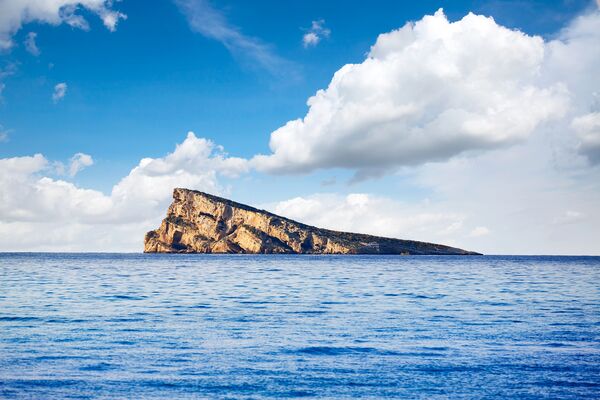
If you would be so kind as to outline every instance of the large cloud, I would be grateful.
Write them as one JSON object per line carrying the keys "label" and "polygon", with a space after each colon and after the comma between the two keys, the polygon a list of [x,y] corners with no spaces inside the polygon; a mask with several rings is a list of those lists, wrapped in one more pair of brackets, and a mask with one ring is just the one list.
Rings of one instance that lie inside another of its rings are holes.
{"label": "large cloud", "polygon": [[272,133],[270,143],[272,154],[255,156],[253,163],[258,169],[273,172],[305,172],[321,168],[341,167],[357,170],[360,175],[373,174],[403,166],[418,165],[433,161],[444,161],[462,153],[497,148],[523,141],[547,121],[561,121],[588,98],[598,81],[600,30],[600,14],[597,10],[577,19],[552,42],[499,26],[493,19],[470,14],[459,21],[450,23],[441,10],[434,15],[380,36],[364,62],[345,66],[336,72],[327,89],[319,91],[308,100],[309,111],[304,118],[291,121]]}
{"label": "large cloud", "polygon": [[600,72],[600,18],[600,11],[596,10],[578,17],[560,32],[557,39],[548,43],[547,48],[548,55],[544,67],[544,77],[548,80],[563,81],[570,90],[571,106],[569,115],[570,125],[570,130],[578,141],[577,148],[592,164],[600,164]]}
{"label": "large cloud", "polygon": [[100,17],[105,25],[109,30],[114,31],[119,20],[125,18],[125,15],[111,8],[112,0],[107,0],[2,0],[0,4],[0,50],[10,49],[13,45],[12,36],[26,23],[35,21],[57,25],[64,23],[82,29],[88,29],[88,23],[82,15],[77,13],[79,8],[84,8]]}
{"label": "large cloud", "polygon": [[[81,188],[69,182],[51,177],[54,165],[41,154],[31,156],[0,159],[0,250],[123,250],[130,251],[140,249],[144,232],[158,224],[170,200],[173,188],[179,186],[209,191],[213,193],[222,193],[226,190],[218,183],[218,175],[234,176],[246,170],[246,162],[240,159],[228,157],[220,147],[207,140],[189,133],[186,139],[176,147],[175,151],[161,158],[145,158],[125,177],[114,186],[110,195],[94,190]],[[91,157],[83,154],[76,154],[71,161],[69,173],[73,173],[73,162],[77,161],[80,165],[76,169],[92,163]]]}

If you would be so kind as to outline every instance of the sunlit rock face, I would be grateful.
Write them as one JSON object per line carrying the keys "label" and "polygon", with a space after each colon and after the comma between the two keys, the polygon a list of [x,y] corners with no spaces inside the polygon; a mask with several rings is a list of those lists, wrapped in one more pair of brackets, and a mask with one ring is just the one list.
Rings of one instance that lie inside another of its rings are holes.
{"label": "sunlit rock face", "polygon": [[340,232],[313,227],[252,207],[198,191],[176,188],[173,194],[174,200],[167,211],[167,215],[159,228],[146,234],[144,252],[151,253],[211,253],[290,254],[387,254],[410,255],[428,254],[433,255],[471,255],[476,253],[437,244],[380,237],[362,234]]}

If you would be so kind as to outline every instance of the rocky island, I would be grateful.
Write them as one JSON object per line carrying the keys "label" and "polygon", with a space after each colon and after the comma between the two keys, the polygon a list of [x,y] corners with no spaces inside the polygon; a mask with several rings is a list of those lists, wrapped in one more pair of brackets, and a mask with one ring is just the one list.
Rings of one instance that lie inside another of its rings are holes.
{"label": "rocky island", "polygon": [[387,254],[410,255],[476,255],[477,253],[438,244],[381,237],[364,234],[341,232],[313,227],[255,208],[202,192],[180,188],[175,188],[173,195],[174,200],[168,210],[167,215],[158,229],[148,232],[145,237],[144,252],[149,253],[244,253],[257,254],[261,253],[298,254]]}

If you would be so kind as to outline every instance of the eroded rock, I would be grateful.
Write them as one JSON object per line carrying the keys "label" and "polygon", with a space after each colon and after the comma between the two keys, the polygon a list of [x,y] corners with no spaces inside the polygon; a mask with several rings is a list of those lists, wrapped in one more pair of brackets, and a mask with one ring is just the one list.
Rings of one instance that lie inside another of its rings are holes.
{"label": "eroded rock", "polygon": [[146,234],[144,252],[151,253],[261,253],[302,254],[397,254],[466,255],[479,254],[460,249],[437,244],[380,237],[369,235],[334,231],[310,226],[252,207],[198,191],[176,188],[173,194],[174,200],[159,228]]}

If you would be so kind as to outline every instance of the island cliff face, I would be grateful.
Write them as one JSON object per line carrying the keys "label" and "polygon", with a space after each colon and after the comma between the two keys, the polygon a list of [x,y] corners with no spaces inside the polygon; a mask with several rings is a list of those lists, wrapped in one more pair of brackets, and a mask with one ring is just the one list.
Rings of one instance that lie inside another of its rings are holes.
{"label": "island cliff face", "polygon": [[144,252],[151,253],[269,253],[292,254],[339,254],[470,255],[477,253],[437,244],[380,237],[362,234],[339,232],[310,226],[261,210],[202,192],[185,189],[175,188],[173,195],[174,200],[159,228],[146,234]]}

